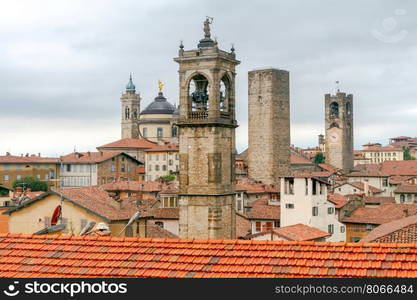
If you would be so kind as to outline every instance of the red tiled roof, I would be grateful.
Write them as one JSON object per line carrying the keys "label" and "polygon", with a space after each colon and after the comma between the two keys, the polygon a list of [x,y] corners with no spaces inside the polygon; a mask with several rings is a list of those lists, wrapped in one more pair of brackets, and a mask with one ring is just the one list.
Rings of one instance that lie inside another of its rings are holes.
{"label": "red tiled roof", "polygon": [[146,237],[149,238],[178,238],[178,236],[163,228],[157,225],[153,224],[147,224],[146,229]]}
{"label": "red tiled roof", "polygon": [[398,219],[403,218],[407,214],[412,215],[417,213],[417,205],[409,204],[402,204],[386,203],[376,207],[360,207],[353,211],[350,216],[342,219],[342,222],[349,223],[377,224],[382,224]]}
{"label": "red tiled roof", "polygon": [[177,144],[168,144],[164,145],[157,145],[153,147],[150,149],[146,149],[145,152],[178,152],[179,150],[179,145]]}
{"label": "red tiled roof", "polygon": [[141,182],[135,181],[115,181],[117,182],[112,182],[101,185],[102,188],[107,191],[134,191],[153,192],[157,192],[161,191],[164,187],[165,186],[161,183],[157,181],[139,181]]}
{"label": "red tiled roof", "polygon": [[[347,184],[349,184],[356,188],[361,190],[364,191],[365,189],[365,184],[362,182],[347,182]],[[374,193],[382,193],[383,191],[373,186],[368,184],[368,189]]]}
{"label": "red tiled roof", "polygon": [[20,156],[7,155],[3,156],[0,156],[0,163],[54,163],[54,164],[59,162],[59,158],[47,157],[41,157],[36,155],[24,156]]}
{"label": "red tiled roof", "polygon": [[364,203],[367,204],[379,204],[391,203],[395,203],[395,197],[385,196],[369,196],[367,197],[363,197]]}
{"label": "red tiled roof", "polygon": [[416,193],[417,195],[417,184],[409,184],[403,183],[393,192],[396,193]]}
{"label": "red tiled roof", "polygon": [[104,148],[140,148],[144,149],[151,148],[157,146],[157,143],[149,141],[145,139],[125,138],[97,147],[97,149]]}
{"label": "red tiled roof", "polygon": [[404,243],[417,242],[417,215],[413,215],[411,216],[392,221],[378,226],[374,229],[361,240],[363,242],[389,242]]}
{"label": "red tiled roof", "polygon": [[321,163],[323,164],[318,164],[319,166],[320,167],[326,171],[333,173],[337,173],[339,170],[339,169],[335,167],[325,163]]}
{"label": "red tiled roof", "polygon": [[168,208],[154,207],[156,208],[151,208],[145,211],[142,215],[144,217],[152,217],[156,219],[179,219],[179,208]]}
{"label": "red tiled roof", "polygon": [[415,176],[406,176],[397,175],[389,177],[389,183],[392,184],[399,184],[403,182],[407,181],[413,178],[415,178]]}
{"label": "red tiled roof", "polygon": [[287,240],[292,241],[303,241],[314,240],[327,237],[331,235],[327,232],[321,230],[307,225],[301,224],[296,224],[294,225],[277,228],[261,232],[246,236],[245,239],[251,239],[259,236],[275,234]]}
{"label": "red tiled roof", "polygon": [[247,235],[251,232],[251,221],[248,220],[247,217],[239,213],[236,213],[236,237],[239,238],[243,237]]}
{"label": "red tiled roof", "polygon": [[417,160],[409,160],[405,161],[386,161],[379,164],[365,164],[357,165],[352,172],[347,175],[350,177],[384,177],[397,175],[404,176],[410,176],[417,175]]}
{"label": "red tiled roof", "polygon": [[[74,152],[67,155],[61,157],[61,161],[65,163],[98,163],[103,162],[119,155],[126,154],[122,152]],[[136,160],[136,159],[132,157],[132,159]]]}
{"label": "red tiled roof", "polygon": [[280,219],[280,206],[272,205],[268,205],[268,198],[264,197],[261,198],[251,203],[251,210],[246,214],[248,219],[255,219],[278,220]]}
{"label": "red tiled roof", "polygon": [[235,188],[236,191],[244,191],[249,194],[264,193],[278,193],[279,191],[276,186],[273,186],[260,183],[254,183],[250,180],[247,178],[243,178],[245,179],[238,179]]}
{"label": "red tiled roof", "polygon": [[335,204],[335,208],[338,209],[346,205],[348,201],[347,197],[346,197],[343,195],[336,193],[332,194],[328,194],[328,201],[333,202],[331,203]]}
{"label": "red tiled roof", "polygon": [[390,146],[383,147],[376,146],[372,147],[369,147],[366,149],[361,150],[364,152],[379,152],[396,151],[403,151],[402,148],[398,147]]}
{"label": "red tiled roof", "polygon": [[310,160],[304,157],[299,154],[298,154],[291,152],[290,157],[290,163],[293,164],[313,164]]}
{"label": "red tiled roof", "polygon": [[17,234],[0,234],[0,277],[15,278],[33,277],[37,278],[56,277],[174,277],[178,278],[227,277],[268,277],[272,278],[287,277],[417,277],[417,244],[394,244],[329,242],[293,241],[204,240],[183,239],[137,238],[119,238],[111,237],[50,235],[40,236]]}

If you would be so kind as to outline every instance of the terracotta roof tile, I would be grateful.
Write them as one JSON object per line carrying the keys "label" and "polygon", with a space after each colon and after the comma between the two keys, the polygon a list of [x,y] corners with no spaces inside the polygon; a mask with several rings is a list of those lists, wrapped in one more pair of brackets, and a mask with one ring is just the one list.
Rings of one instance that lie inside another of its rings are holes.
{"label": "terracotta roof tile", "polygon": [[24,156],[20,156],[7,155],[3,156],[0,156],[0,163],[51,163],[55,164],[59,162],[59,158],[47,157],[41,157],[36,155]]}
{"label": "terracotta roof tile", "polygon": [[[130,238],[89,237],[88,247],[82,247],[76,250],[62,250],[66,255],[65,259],[54,257],[44,259],[45,255],[49,251],[43,249],[45,240],[50,245],[65,248],[70,245],[84,245],[85,241],[74,238],[62,239],[57,236],[36,236],[4,235],[0,245],[0,249],[9,246],[12,251],[2,255],[1,261],[2,269],[0,277],[70,277],[74,276],[99,277],[175,277],[179,278],[190,277],[229,277],[233,278],[238,277],[360,277],[417,277],[417,244],[385,244],[276,241],[200,240]],[[103,256],[101,252],[96,252],[103,247],[109,248],[109,255]],[[15,250],[25,244],[30,250],[20,253]],[[33,257],[29,261],[27,254],[33,251]],[[178,252],[174,263],[172,252]],[[145,252],[158,254],[140,254]],[[64,259],[65,264],[60,265]],[[43,260],[41,265],[39,259]]]}
{"label": "terracotta roof tile", "polygon": [[[64,156],[60,156],[60,160],[65,163],[98,163],[103,162],[119,155],[124,155],[129,156],[129,155],[122,152],[109,152],[105,151],[107,152],[74,152]],[[136,160],[136,159],[132,157],[132,159]]]}
{"label": "terracotta roof tile", "polygon": [[[306,241],[318,239],[323,238],[330,236],[330,234],[319,229],[302,224],[296,224],[294,225],[277,228],[261,232],[246,236],[245,239],[251,239],[259,236],[270,235],[274,234],[279,236],[287,240],[294,241]],[[305,265],[305,260],[299,264]]]}
{"label": "terracotta roof tile", "polygon": [[393,192],[396,193],[413,193],[417,194],[417,184],[411,184],[403,183]]}
{"label": "terracotta roof tile", "polygon": [[141,148],[145,149],[152,148],[157,146],[157,143],[149,141],[145,139],[125,138],[97,147],[97,149],[106,148]]}
{"label": "terracotta roof tile", "polygon": [[417,215],[413,215],[411,216],[395,220],[381,225],[375,228],[362,239],[361,242],[380,242],[384,243],[388,242],[403,243],[413,243],[417,242]]}
{"label": "terracotta roof tile", "polygon": [[251,203],[251,210],[246,214],[248,219],[258,219],[275,220],[279,220],[280,218],[280,206],[274,205],[268,205],[268,203],[269,199],[267,197],[263,197]]}
{"label": "terracotta roof tile", "polygon": [[328,194],[328,201],[333,202],[331,203],[335,204],[335,208],[338,209],[346,205],[348,201],[348,199],[346,196],[336,193],[332,194]]}
{"label": "terracotta roof tile", "polygon": [[404,204],[388,203],[379,205],[378,207],[360,207],[353,211],[350,216],[342,219],[342,222],[351,223],[376,224],[382,224],[396,220],[404,217],[406,212],[411,215],[417,214],[417,206],[412,204]]}

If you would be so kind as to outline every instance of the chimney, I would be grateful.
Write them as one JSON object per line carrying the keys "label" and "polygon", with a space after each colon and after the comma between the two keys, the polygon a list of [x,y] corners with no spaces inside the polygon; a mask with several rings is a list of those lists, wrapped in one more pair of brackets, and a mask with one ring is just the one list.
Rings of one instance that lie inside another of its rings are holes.
{"label": "chimney", "polygon": [[408,209],[404,209],[403,212],[404,217],[408,217],[409,216],[409,212]]}
{"label": "chimney", "polygon": [[87,153],[88,156],[91,156],[91,152],[89,150]]}
{"label": "chimney", "polygon": [[369,196],[369,186],[368,182],[364,182],[364,192],[365,196]]}
{"label": "chimney", "polygon": [[6,152],[6,156],[10,156],[11,155],[10,152]]}
{"label": "chimney", "polygon": [[41,153],[39,151],[38,156],[39,157],[41,157]]}
{"label": "chimney", "polygon": [[29,153],[26,153],[25,157],[29,157]]}

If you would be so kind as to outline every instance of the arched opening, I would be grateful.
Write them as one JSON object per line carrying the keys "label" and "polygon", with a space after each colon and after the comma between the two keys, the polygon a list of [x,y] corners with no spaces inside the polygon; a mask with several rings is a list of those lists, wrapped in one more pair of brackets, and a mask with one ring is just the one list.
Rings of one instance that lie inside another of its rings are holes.
{"label": "arched opening", "polygon": [[219,110],[222,112],[227,112],[229,111],[230,99],[230,82],[227,76],[225,74],[220,81],[219,92]]}
{"label": "arched opening", "polygon": [[192,114],[198,116],[200,118],[208,116],[209,104],[209,83],[206,77],[200,74],[196,74],[198,75],[193,76],[189,83],[188,90],[189,101],[191,102],[191,112],[196,112],[199,114]]}
{"label": "arched opening", "polygon": [[346,114],[346,115],[350,115],[351,113],[351,105],[348,101],[345,106]]}
{"label": "arched opening", "polygon": [[339,125],[336,123],[332,123],[330,126],[330,128],[335,128],[333,127],[339,128]]}
{"label": "arched opening", "polygon": [[125,110],[125,119],[129,119],[130,117],[130,111],[129,107],[126,107]]}
{"label": "arched opening", "polygon": [[339,104],[336,102],[332,102],[330,105],[330,117],[337,118],[339,117]]}

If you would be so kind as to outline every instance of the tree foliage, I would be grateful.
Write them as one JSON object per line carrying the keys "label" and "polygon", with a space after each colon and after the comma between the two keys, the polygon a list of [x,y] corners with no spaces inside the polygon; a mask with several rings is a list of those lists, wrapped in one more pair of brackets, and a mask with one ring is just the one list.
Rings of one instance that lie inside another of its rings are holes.
{"label": "tree foliage", "polygon": [[169,182],[173,181],[177,178],[176,177],[174,174],[171,174],[163,176],[160,177],[163,181],[168,183]]}
{"label": "tree foliage", "polygon": [[320,152],[316,154],[314,158],[314,163],[316,164],[320,164],[324,163],[324,157],[323,153]]}
{"label": "tree foliage", "polygon": [[411,155],[410,152],[410,148],[406,146],[403,147],[404,155],[404,160],[415,160],[416,158]]}
{"label": "tree foliage", "polygon": [[46,182],[39,180],[33,177],[27,177],[14,181],[13,186],[14,189],[18,188],[16,187],[21,187],[25,189],[29,188],[33,191],[46,191],[48,190],[48,186]]}

